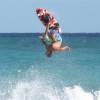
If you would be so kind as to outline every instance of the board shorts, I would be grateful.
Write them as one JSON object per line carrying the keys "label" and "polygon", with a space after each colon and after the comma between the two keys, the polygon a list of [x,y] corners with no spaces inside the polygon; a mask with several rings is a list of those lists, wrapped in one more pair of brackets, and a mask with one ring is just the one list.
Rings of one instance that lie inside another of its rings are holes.
{"label": "board shorts", "polygon": [[52,45],[53,42],[51,38],[47,35],[45,36],[44,37],[44,41],[46,44],[47,45]]}
{"label": "board shorts", "polygon": [[48,34],[49,34],[51,37],[54,32],[56,34],[55,38],[56,36],[56,41],[58,42],[62,42],[62,38],[60,32],[59,34],[58,30],[50,29]]}

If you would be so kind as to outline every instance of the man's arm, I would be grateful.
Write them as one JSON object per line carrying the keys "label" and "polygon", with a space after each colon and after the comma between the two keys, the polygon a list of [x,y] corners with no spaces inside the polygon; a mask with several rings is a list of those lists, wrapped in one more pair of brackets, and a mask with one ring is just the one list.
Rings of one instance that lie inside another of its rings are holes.
{"label": "man's arm", "polygon": [[46,29],[44,35],[48,35],[49,26],[49,22],[46,27]]}

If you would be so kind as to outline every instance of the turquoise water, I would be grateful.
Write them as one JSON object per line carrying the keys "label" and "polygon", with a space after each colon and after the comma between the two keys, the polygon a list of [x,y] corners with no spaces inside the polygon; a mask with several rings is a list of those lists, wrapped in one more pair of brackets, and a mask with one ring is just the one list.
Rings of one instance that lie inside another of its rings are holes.
{"label": "turquoise water", "polygon": [[64,41],[63,46],[67,42],[70,47],[71,47],[71,51],[67,52],[68,51],[62,52],[56,52],[51,58],[47,58],[45,55],[45,49],[38,37],[39,34],[1,34],[0,37],[0,100],[100,100],[100,43],[100,35],[96,34],[70,34],[65,34],[62,36]]}

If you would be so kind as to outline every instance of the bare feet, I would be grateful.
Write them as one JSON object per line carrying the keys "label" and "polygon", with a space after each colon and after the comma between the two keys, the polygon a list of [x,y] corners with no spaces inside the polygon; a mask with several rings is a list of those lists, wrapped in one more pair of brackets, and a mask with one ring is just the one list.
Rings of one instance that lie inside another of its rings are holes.
{"label": "bare feet", "polygon": [[70,51],[70,47],[66,46],[62,48],[62,52],[63,51],[67,50]]}

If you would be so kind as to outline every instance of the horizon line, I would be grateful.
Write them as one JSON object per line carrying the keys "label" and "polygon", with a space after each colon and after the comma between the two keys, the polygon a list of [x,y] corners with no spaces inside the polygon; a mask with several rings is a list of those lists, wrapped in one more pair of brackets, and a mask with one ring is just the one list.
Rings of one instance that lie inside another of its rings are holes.
{"label": "horizon line", "polygon": [[[0,34],[43,34],[45,32],[0,32]],[[100,32],[62,32],[62,34],[100,34]]]}

